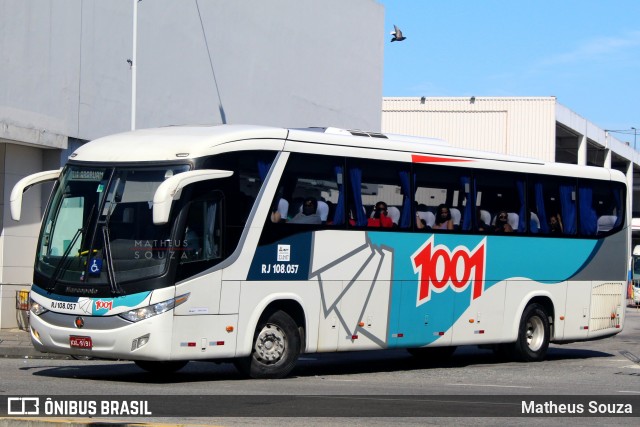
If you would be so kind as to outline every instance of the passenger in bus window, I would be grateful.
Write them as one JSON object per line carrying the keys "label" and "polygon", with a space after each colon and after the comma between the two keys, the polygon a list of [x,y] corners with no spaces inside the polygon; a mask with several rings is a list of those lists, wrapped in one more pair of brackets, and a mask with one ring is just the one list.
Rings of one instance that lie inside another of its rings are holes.
{"label": "passenger in bus window", "polygon": [[320,216],[317,212],[317,201],[314,197],[309,197],[303,200],[302,211],[294,216],[288,223],[301,224],[321,224],[322,222]]}
{"label": "passenger in bus window", "polygon": [[374,227],[391,228],[393,227],[393,223],[392,219],[388,216],[387,205],[385,202],[380,201],[376,203],[374,212],[372,217],[368,219],[368,227]]}
{"label": "passenger in bus window", "polygon": [[550,216],[549,221],[549,226],[550,228],[549,233],[553,235],[559,235],[563,234],[563,227],[560,214],[555,214]]}
{"label": "passenger in bus window", "polygon": [[285,222],[287,218],[289,205],[288,201],[283,198],[278,198],[277,201],[272,208],[270,218],[273,223]]}
{"label": "passenger in bus window", "polygon": [[435,222],[432,228],[442,230],[453,230],[454,226],[450,210],[446,205],[442,204],[438,206],[436,215]]}
{"label": "passenger in bus window", "polygon": [[[482,210],[478,209],[477,211],[477,215],[476,230],[479,232],[485,232],[489,231],[490,228],[488,224],[484,221]],[[487,215],[489,215],[488,213],[487,211]]]}
{"label": "passenger in bus window", "polygon": [[508,212],[504,211],[499,211],[496,217],[495,222],[493,229],[494,233],[506,233],[513,232],[513,228],[509,225],[508,220]]}
{"label": "passenger in bus window", "polygon": [[433,213],[429,212],[427,206],[423,204],[416,205],[416,228],[420,230],[431,230],[432,226],[435,222],[435,216]]}

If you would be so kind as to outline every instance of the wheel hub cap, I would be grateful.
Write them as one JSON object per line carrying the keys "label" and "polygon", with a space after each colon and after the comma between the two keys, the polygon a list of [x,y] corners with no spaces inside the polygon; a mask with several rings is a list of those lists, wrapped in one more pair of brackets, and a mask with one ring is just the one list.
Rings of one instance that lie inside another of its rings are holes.
{"label": "wheel hub cap", "polygon": [[271,364],[276,363],[282,358],[285,352],[285,336],[282,330],[276,326],[268,323],[260,332],[256,340],[255,349],[255,357],[263,362]]}
{"label": "wheel hub cap", "polygon": [[544,340],[544,329],[543,324],[541,319],[537,317],[532,317],[527,323],[527,330],[526,334],[528,347],[533,351],[536,351],[540,349]]}

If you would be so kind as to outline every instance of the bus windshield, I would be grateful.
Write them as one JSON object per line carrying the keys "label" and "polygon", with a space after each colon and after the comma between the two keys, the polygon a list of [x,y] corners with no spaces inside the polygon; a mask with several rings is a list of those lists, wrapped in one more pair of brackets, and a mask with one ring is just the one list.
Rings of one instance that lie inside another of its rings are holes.
{"label": "bus windshield", "polygon": [[165,270],[168,256],[159,256],[160,251],[166,253],[172,245],[169,225],[155,226],[152,220],[152,202],[156,189],[165,179],[189,169],[189,165],[176,165],[148,167],[89,167],[70,165],[63,171],[44,220],[36,257],[36,271],[47,278],[49,282],[43,285],[51,289],[59,282],[68,284],[107,285],[116,293],[121,283],[161,275]]}

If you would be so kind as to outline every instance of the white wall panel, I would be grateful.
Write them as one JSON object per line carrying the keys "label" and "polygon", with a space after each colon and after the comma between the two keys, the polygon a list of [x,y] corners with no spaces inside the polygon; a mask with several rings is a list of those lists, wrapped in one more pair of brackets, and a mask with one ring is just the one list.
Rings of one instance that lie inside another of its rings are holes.
{"label": "white wall panel", "polygon": [[[138,3],[137,128],[184,124],[248,123],[288,127],[327,126],[379,130],[382,93],[382,61],[385,39],[383,6],[374,0],[295,0],[191,1],[155,0]],[[13,135],[3,135],[2,126],[7,125],[89,140],[130,129],[131,71],[126,61],[132,57],[133,10],[131,1],[64,0],[1,0],[0,5],[0,51],[6,59],[0,68],[0,137],[21,141]]]}
{"label": "white wall panel", "polygon": [[474,99],[462,98],[414,98],[387,98],[383,99],[382,131],[386,133],[396,133],[443,138],[456,147],[468,148],[534,158],[553,162],[555,154],[555,97],[533,98],[490,98],[478,97]]}

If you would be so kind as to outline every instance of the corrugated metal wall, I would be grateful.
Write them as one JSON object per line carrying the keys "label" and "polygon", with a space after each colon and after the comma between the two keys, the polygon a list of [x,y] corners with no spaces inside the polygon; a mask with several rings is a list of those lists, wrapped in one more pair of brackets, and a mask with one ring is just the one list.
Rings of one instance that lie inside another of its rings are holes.
{"label": "corrugated metal wall", "polygon": [[424,98],[413,97],[409,98],[383,98],[382,132],[441,138],[448,141],[453,146],[534,158],[547,161],[554,161],[555,153],[555,97],[499,98],[483,97],[467,98]]}

